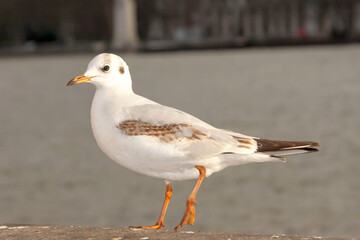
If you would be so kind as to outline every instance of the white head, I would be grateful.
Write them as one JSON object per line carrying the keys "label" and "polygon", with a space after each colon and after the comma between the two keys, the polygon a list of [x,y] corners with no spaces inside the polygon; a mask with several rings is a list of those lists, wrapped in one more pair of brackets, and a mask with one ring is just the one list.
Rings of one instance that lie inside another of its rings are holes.
{"label": "white head", "polygon": [[77,77],[68,82],[68,86],[77,84],[87,82],[94,84],[98,88],[121,88],[122,91],[127,92],[132,92],[132,83],[128,65],[126,63],[122,58],[116,55],[107,53],[102,53],[93,58],[88,65],[86,72],[84,74]]}

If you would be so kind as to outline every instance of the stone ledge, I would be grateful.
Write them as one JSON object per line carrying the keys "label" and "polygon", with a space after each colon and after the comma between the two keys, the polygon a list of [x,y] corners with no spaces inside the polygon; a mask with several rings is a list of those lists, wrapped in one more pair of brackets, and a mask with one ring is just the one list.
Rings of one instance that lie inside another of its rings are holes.
{"label": "stone ledge", "polygon": [[188,231],[162,230],[146,230],[140,229],[118,228],[75,226],[62,226],[40,225],[22,225],[0,224],[0,239],[13,240],[23,239],[30,240],[78,240],[112,240],[135,239],[141,240],[152,239],[204,239],[214,240],[223,239],[256,240],[330,240],[341,239],[339,238],[332,238],[312,237],[302,236],[272,235],[250,234],[228,233],[214,233],[210,232]]}

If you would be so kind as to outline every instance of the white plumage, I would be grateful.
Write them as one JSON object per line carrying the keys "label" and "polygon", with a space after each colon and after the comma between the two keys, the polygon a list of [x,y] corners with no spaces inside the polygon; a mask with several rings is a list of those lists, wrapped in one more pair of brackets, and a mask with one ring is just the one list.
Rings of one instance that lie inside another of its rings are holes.
{"label": "white plumage", "polygon": [[[191,115],[176,109],[162,105],[134,93],[132,89],[132,81],[128,66],[123,59],[115,55],[104,53],[95,57],[89,64],[84,74],[70,81],[68,85],[84,82],[88,82],[97,86],[91,109],[91,125],[96,140],[99,146],[112,160],[129,169],[142,174],[162,179],[168,183],[174,180],[194,179],[199,177],[199,169],[195,166],[200,166],[206,169],[206,177],[229,166],[255,162],[282,161],[281,156],[307,152],[316,151],[312,146],[319,146],[313,142],[294,142],[265,140],[221,129],[216,128]],[[186,223],[183,218],[183,224],[191,224],[191,221]]]}

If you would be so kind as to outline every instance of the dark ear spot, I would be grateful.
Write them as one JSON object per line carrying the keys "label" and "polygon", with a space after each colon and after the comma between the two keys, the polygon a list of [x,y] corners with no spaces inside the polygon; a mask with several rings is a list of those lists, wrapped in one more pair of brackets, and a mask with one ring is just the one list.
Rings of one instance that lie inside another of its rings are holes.
{"label": "dark ear spot", "polygon": [[120,66],[119,70],[121,74],[124,74],[125,70],[123,66]]}

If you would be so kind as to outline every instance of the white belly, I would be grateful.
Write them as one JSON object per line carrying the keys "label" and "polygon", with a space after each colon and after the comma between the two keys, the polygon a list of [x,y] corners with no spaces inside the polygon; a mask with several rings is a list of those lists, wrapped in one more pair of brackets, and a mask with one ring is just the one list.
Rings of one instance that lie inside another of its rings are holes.
{"label": "white belly", "polygon": [[[129,116],[126,115],[121,108],[115,109],[109,102],[103,101],[104,97],[100,97],[95,94],[91,110],[91,122],[93,133],[98,144],[102,151],[113,160],[119,164],[133,171],[146,175],[166,180],[179,180],[194,179],[198,178],[199,173],[195,166],[200,165],[206,167],[208,177],[211,173],[223,169],[219,165],[219,158],[215,157],[206,159],[191,159],[185,156],[185,153],[177,150],[175,144],[160,142],[156,137],[146,136],[130,136],[123,134],[117,126],[121,121],[128,120]],[[102,101],[98,101],[100,98]]]}
{"label": "white belly", "polygon": [[[106,155],[119,164],[133,171],[146,175],[167,180],[178,180],[193,179],[198,177],[198,170],[193,166],[200,165],[195,161],[184,157],[182,153],[176,151],[172,146],[165,143],[156,142],[156,138],[145,136],[127,136],[122,134],[115,124],[111,124],[112,127],[98,127],[95,121],[93,125],[93,132],[96,140],[99,146]],[[143,140],[147,137],[146,141]]]}

